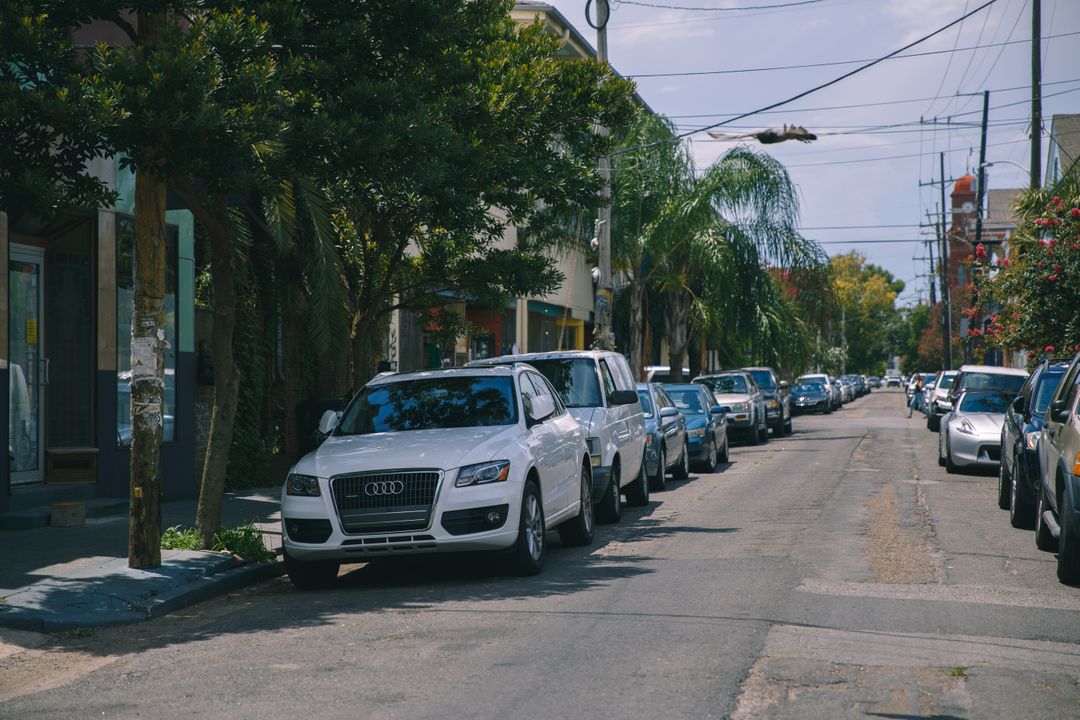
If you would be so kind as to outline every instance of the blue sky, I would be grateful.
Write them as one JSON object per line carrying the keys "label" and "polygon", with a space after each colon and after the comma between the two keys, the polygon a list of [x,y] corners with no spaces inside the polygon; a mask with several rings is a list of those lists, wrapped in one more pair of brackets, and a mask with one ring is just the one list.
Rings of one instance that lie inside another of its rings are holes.
{"label": "blue sky", "polygon": [[[830,255],[856,250],[908,283],[899,303],[911,304],[928,293],[926,274],[925,247],[919,243],[854,244],[850,241],[919,238],[926,211],[935,211],[940,191],[917,183],[938,178],[938,152],[946,151],[946,175],[953,179],[977,167],[982,97],[956,95],[991,90],[987,159],[1028,165],[1031,0],[998,0],[988,8],[908,52],[957,51],[886,62],[771,113],[740,120],[732,128],[758,129],[796,123],[818,133],[835,132],[807,145],[789,142],[767,148],[788,167],[801,195],[803,234],[821,242]],[[625,76],[804,65],[876,58],[893,51],[978,7],[986,0],[825,0],[793,8],[737,12],[688,11],[614,2],[608,30],[610,61]],[[858,67],[853,64],[776,71],[664,77],[636,77],[640,94],[653,109],[688,130],[782,100]],[[1054,113],[1080,113],[1080,0],[1042,0],[1042,36],[1063,35],[1043,41],[1043,164],[1050,118]],[[718,8],[776,4],[785,0],[640,0],[643,4]],[[988,188],[1026,187],[1026,173],[1010,164],[988,168]],[[593,45],[597,36],[584,20],[585,0],[550,0]],[[707,165],[733,145],[693,135],[692,148],[699,165]],[[908,225],[847,230],[815,229],[839,225]],[[951,118],[952,125],[919,126],[920,118]],[[874,125],[912,123],[883,131],[851,133]],[[867,107],[836,107],[888,102]]]}

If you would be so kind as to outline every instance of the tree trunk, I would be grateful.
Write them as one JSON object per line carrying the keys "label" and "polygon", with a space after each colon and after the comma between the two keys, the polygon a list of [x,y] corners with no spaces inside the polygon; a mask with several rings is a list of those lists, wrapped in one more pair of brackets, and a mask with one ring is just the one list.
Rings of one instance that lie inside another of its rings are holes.
{"label": "tree trunk", "polygon": [[[137,171],[135,181],[135,268],[131,338],[130,414],[132,426],[130,465],[129,542],[128,564],[132,568],[155,568],[161,565],[161,504],[160,453],[163,413],[164,309],[166,184],[164,178],[148,164]],[[156,154],[147,148],[143,156],[152,158]]]}
{"label": "tree trunk", "polygon": [[673,382],[680,382],[684,380],[682,372],[687,345],[689,313],[691,302],[690,294],[680,288],[667,293],[665,300],[665,319],[667,327],[667,337],[669,352],[669,366]]}
{"label": "tree trunk", "polygon": [[387,328],[388,318],[374,317],[362,311],[356,315],[351,345],[353,359],[352,392],[356,392],[376,374],[378,363],[382,357]]}
{"label": "tree trunk", "polygon": [[211,343],[214,377],[214,394],[211,420],[196,518],[196,524],[203,546],[210,547],[220,527],[222,503],[236,412],[239,379],[234,357],[234,339],[237,309],[237,298],[235,284],[235,270],[229,233],[229,221],[227,204],[224,195],[212,198],[212,209],[216,220],[215,227],[207,227],[211,248],[211,268],[213,295],[213,318]]}
{"label": "tree trunk", "polygon": [[688,342],[688,365],[689,373],[691,378],[701,375],[704,364],[703,361],[704,351],[704,344],[697,340]]}
{"label": "tree trunk", "polygon": [[629,349],[630,359],[630,369],[635,379],[644,380],[642,357],[643,312],[644,280],[636,272],[631,280],[630,287]]}

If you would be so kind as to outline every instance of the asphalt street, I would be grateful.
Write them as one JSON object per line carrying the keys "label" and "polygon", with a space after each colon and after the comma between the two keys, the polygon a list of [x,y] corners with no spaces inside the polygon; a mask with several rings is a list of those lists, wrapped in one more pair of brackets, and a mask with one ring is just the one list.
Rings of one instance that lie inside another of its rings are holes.
{"label": "asphalt street", "polygon": [[475,556],[416,559],[393,566],[345,566],[335,589],[300,594],[283,577],[138,625],[54,635],[0,630],[0,717],[466,718],[841,718],[1075,718],[1080,707],[1080,590],[1057,583],[1054,556],[1036,550],[1031,532],[1012,529],[996,503],[994,475],[948,475],[936,463],[936,439],[920,418],[906,419],[899,391],[876,391],[829,416],[795,417],[795,434],[754,448],[736,444],[721,471],[673,483],[644,509],[626,509],[621,524],[601,526],[591,548],[564,548],[552,532],[545,572],[531,579],[500,576],[487,559]]}

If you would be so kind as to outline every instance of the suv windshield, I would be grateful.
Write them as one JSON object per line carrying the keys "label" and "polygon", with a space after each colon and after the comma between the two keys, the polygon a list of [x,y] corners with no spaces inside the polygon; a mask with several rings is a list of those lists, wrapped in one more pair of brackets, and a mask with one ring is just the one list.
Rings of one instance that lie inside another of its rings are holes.
{"label": "suv windshield", "polygon": [[772,379],[772,374],[767,370],[751,370],[748,371],[753,378],[756,384],[763,390],[775,390],[775,385]]}
{"label": "suv windshield", "polygon": [[1010,403],[1010,396],[1002,393],[994,392],[966,392],[961,401],[959,410],[963,412],[986,413],[1005,413]]}
{"label": "suv windshield", "polygon": [[517,405],[514,399],[512,377],[459,376],[408,380],[369,387],[362,390],[346,410],[334,435],[357,435],[386,432],[507,425],[517,423]]}
{"label": "suv windshield", "polygon": [[823,394],[824,392],[822,384],[808,383],[799,383],[792,388],[792,394]]}
{"label": "suv windshield", "polygon": [[710,376],[699,378],[696,382],[706,385],[714,394],[744,394],[748,393],[747,384],[745,378],[739,375],[725,375],[723,376]]}
{"label": "suv windshield", "polygon": [[560,394],[566,407],[599,407],[603,405],[595,362],[590,358],[566,358],[562,359],[525,360],[542,373]]}

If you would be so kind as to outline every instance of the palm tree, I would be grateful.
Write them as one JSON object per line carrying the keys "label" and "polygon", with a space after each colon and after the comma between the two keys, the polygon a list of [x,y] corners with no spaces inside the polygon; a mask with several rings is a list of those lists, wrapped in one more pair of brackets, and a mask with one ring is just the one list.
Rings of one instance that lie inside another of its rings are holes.
{"label": "palm tree", "polygon": [[[706,340],[719,326],[735,327],[742,337],[752,337],[763,317],[763,308],[771,308],[772,320],[793,319],[790,313],[777,313],[766,263],[792,268],[814,267],[825,259],[819,247],[797,232],[798,202],[796,190],[783,166],[771,156],[744,146],[734,147],[698,176],[688,152],[674,141],[670,123],[656,118],[639,120],[638,137],[632,133],[624,145],[634,149],[617,156],[613,232],[613,247],[630,269],[625,271],[631,282],[631,355],[639,351],[640,304],[633,304],[634,280],[653,286],[664,298],[669,364],[675,377],[680,377],[692,331],[699,340]],[[641,278],[642,259],[649,258],[648,278]]]}

